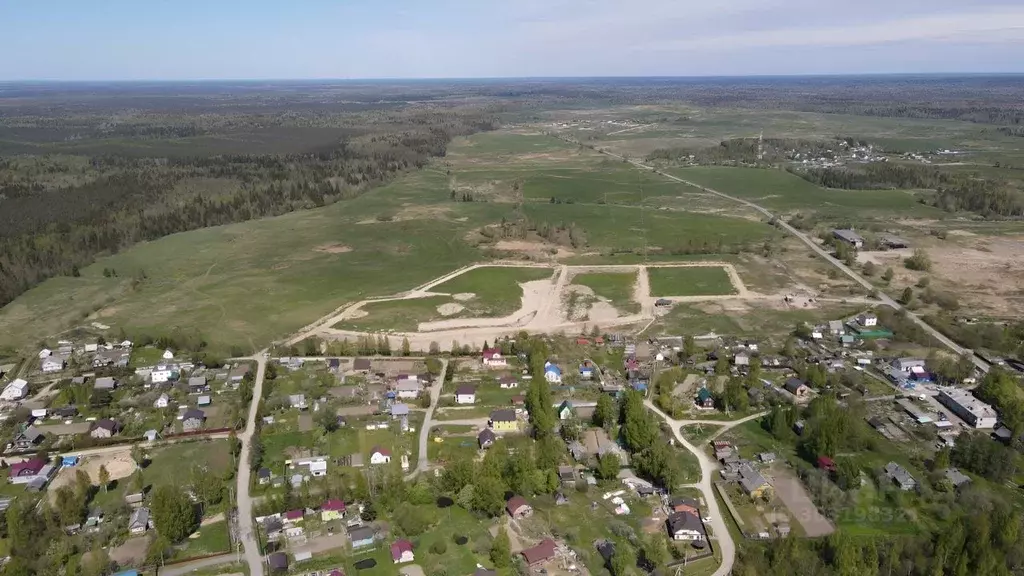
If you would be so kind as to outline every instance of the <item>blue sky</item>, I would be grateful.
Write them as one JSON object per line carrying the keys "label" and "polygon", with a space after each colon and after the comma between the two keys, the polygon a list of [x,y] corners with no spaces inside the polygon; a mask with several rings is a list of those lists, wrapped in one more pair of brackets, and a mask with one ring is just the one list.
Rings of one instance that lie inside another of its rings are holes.
{"label": "blue sky", "polygon": [[38,79],[81,80],[293,78],[406,78],[457,77],[820,74],[927,72],[1024,72],[1024,0],[573,0],[245,0],[0,0],[0,80]]}

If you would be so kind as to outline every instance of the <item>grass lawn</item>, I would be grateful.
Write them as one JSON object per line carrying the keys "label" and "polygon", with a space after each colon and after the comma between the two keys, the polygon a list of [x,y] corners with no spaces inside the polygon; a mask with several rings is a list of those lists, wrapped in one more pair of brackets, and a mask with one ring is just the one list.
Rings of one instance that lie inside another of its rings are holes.
{"label": "grass lawn", "polygon": [[716,295],[736,294],[736,290],[733,286],[730,277],[724,268],[711,266],[696,266],[694,267],[664,268],[648,268],[648,274],[650,281],[651,296],[661,297],[676,296]]}
{"label": "grass lawn", "polygon": [[429,458],[432,464],[442,464],[466,457],[473,458],[477,455],[478,449],[478,443],[475,435],[469,435],[465,436],[445,436],[443,442],[439,442],[431,441],[428,445],[428,452]]}
{"label": "grass lawn", "polygon": [[670,174],[733,196],[754,201],[766,207],[790,211],[800,209],[811,210],[839,217],[852,210],[865,211],[876,211],[880,214],[891,214],[895,211],[908,216],[927,217],[941,217],[944,213],[937,209],[920,204],[912,192],[903,190],[843,190],[825,189],[783,170],[729,167],[687,167],[667,170]]}
{"label": "grass lawn", "polygon": [[176,560],[204,556],[229,551],[230,547],[230,540],[228,526],[226,521],[219,521],[200,528],[198,537],[186,539],[186,545],[184,549],[177,552],[173,558]]}
{"label": "grass lawn", "polygon": [[478,316],[504,316],[512,313],[520,308],[523,294],[520,283],[550,278],[554,272],[548,268],[485,267],[471,270],[431,289],[432,292],[453,294],[464,293],[473,293],[475,298],[461,303]]}
{"label": "grass lawn", "polygon": [[143,476],[147,485],[171,484],[182,485],[189,481],[194,466],[204,467],[209,474],[221,475],[232,466],[232,457],[230,453],[228,440],[204,440],[200,441],[175,444],[154,450],[148,452],[149,464],[143,471]]}
{"label": "grass lawn", "polygon": [[160,362],[163,356],[164,350],[149,346],[132,349],[129,364],[132,368],[144,366],[152,366]]}
{"label": "grass lawn", "polygon": [[636,274],[620,273],[586,273],[573,276],[571,282],[575,284],[589,287],[595,295],[609,300],[614,307],[622,312],[631,313],[639,312],[640,304],[633,299],[634,287],[637,281]]}
{"label": "grass lawn", "polygon": [[[423,298],[368,303],[361,308],[367,315],[363,317],[344,320],[334,325],[333,328],[371,332],[404,331],[416,331],[418,323],[445,318],[436,310],[440,305],[453,302],[450,297],[442,296],[435,296]],[[456,317],[465,314],[453,315]]]}

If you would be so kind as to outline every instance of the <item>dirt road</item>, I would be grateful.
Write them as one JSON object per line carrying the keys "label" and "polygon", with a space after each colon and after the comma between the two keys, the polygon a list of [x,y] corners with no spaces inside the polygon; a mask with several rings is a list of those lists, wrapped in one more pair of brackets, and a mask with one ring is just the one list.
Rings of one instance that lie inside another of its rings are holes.
{"label": "dirt road", "polygon": [[429,465],[428,450],[430,429],[434,426],[433,417],[436,408],[438,404],[446,373],[449,366],[449,360],[445,358],[441,359],[443,365],[439,377],[434,385],[430,389],[430,395],[431,401],[420,430],[418,459],[416,467],[406,476],[406,480],[412,479],[420,472],[426,471]]}
{"label": "dirt road", "polygon": [[239,467],[237,474],[237,503],[239,530],[239,538],[243,545],[245,559],[248,565],[250,576],[263,576],[263,564],[255,534],[253,523],[253,503],[249,491],[251,481],[250,452],[259,403],[261,398],[266,368],[267,357],[264,351],[253,357],[240,359],[257,361],[257,369],[246,427],[238,436],[242,446],[238,461]]}

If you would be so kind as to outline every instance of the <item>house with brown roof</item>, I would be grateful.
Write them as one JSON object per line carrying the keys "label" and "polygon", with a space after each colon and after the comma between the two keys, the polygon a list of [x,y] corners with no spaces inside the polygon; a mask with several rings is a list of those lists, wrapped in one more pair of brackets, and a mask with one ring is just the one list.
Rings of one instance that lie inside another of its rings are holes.
{"label": "house with brown roof", "polygon": [[535,546],[522,550],[521,553],[528,566],[535,566],[553,560],[556,556],[556,543],[549,538],[542,541]]}
{"label": "house with brown roof", "polygon": [[93,438],[109,438],[115,435],[120,429],[120,425],[116,421],[109,419],[102,419],[97,421],[96,421],[91,425],[89,434]]}
{"label": "house with brown roof", "polygon": [[513,519],[520,519],[528,517],[532,514],[533,510],[524,497],[518,495],[514,495],[507,501],[506,510]]}

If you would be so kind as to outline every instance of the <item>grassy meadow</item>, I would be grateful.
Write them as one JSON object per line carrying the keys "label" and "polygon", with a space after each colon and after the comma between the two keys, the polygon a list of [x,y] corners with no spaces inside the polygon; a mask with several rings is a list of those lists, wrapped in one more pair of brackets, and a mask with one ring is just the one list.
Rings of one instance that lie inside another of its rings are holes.
{"label": "grassy meadow", "polygon": [[648,268],[648,274],[650,282],[651,295],[659,297],[670,296],[726,295],[737,293],[725,268],[713,266],[695,266],[693,267],[663,268]]}
{"label": "grassy meadow", "polygon": [[634,287],[637,281],[637,275],[633,273],[584,273],[573,276],[571,280],[572,284],[585,286],[591,289],[596,296],[608,299],[612,305],[621,312],[630,313],[640,312],[640,304],[633,299]]}

